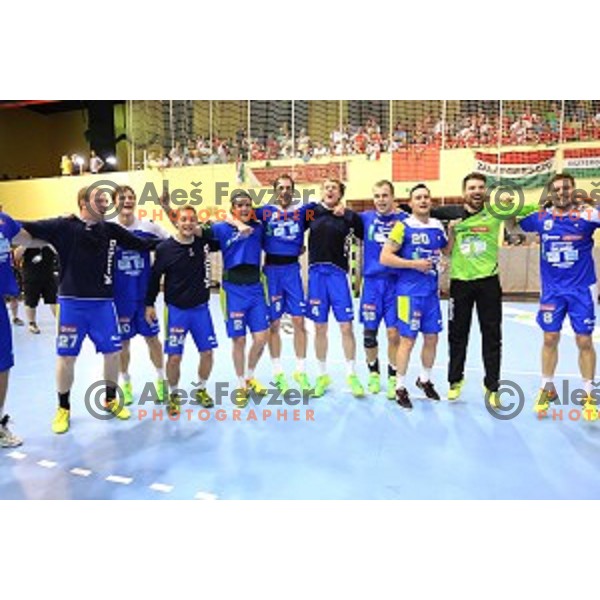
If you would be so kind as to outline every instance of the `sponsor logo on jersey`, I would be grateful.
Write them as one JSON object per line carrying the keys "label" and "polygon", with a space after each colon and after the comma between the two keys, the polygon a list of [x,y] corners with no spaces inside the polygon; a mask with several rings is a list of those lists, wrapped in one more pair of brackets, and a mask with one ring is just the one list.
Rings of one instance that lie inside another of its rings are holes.
{"label": "sponsor logo on jersey", "polygon": [[577,241],[582,240],[584,236],[579,234],[573,234],[571,235],[566,235],[562,236],[562,240],[567,241]]}
{"label": "sponsor logo on jersey", "polygon": [[244,314],[243,312],[230,312],[230,318],[241,318],[245,315]]}
{"label": "sponsor logo on jersey", "polygon": [[312,305],[319,305],[321,304],[321,300],[317,299],[310,299],[309,302]]}
{"label": "sponsor logo on jersey", "polygon": [[183,327],[173,326],[169,328],[169,332],[172,334],[177,334],[186,332],[185,331],[185,329]]}
{"label": "sponsor logo on jersey", "polygon": [[363,309],[368,310],[374,310],[376,309],[376,305],[372,304],[363,304]]}
{"label": "sponsor logo on jersey", "polygon": [[60,334],[61,333],[77,333],[77,327],[74,325],[61,325],[59,329]]}
{"label": "sponsor logo on jersey", "polygon": [[540,307],[540,311],[554,311],[556,308],[556,306],[551,304],[541,304]]}
{"label": "sponsor logo on jersey", "polygon": [[470,228],[470,231],[476,233],[486,233],[490,232],[490,228],[487,226],[476,226]]}

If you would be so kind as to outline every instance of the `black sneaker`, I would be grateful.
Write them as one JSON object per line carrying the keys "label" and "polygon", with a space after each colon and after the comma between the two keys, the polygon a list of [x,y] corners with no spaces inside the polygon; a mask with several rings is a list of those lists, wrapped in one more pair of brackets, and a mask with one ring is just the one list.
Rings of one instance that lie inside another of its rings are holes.
{"label": "black sneaker", "polygon": [[413,406],[410,399],[408,392],[405,388],[397,388],[396,391],[396,401],[398,405],[402,408],[406,410],[412,410]]}
{"label": "black sneaker", "polygon": [[416,382],[416,386],[425,393],[425,396],[429,399],[439,401],[440,397],[438,393],[435,389],[433,383],[430,381],[422,382],[419,377]]}

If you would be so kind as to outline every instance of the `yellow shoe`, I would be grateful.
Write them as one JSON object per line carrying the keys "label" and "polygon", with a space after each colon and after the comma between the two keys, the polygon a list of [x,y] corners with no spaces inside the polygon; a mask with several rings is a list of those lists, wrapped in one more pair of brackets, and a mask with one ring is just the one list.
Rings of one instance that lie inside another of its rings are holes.
{"label": "yellow shoe", "polygon": [[161,403],[165,402],[165,397],[167,389],[166,381],[164,379],[160,379],[156,381],[157,401]]}
{"label": "yellow shoe", "polygon": [[65,433],[69,430],[70,424],[70,410],[59,407],[53,420],[52,425],[52,429],[55,434],[61,434]]}
{"label": "yellow shoe", "polygon": [[453,401],[457,400],[460,396],[462,389],[464,385],[464,380],[460,380],[462,381],[456,382],[451,384],[448,393],[448,400]]}
{"label": "yellow shoe", "polygon": [[236,407],[240,408],[244,408],[248,405],[249,399],[249,392],[247,388],[237,388],[234,392],[232,396],[232,402]]}
{"label": "yellow shoe", "polygon": [[596,404],[596,402],[592,400],[591,396],[588,396],[582,408],[582,415],[585,421],[594,421],[598,420],[598,410]]}
{"label": "yellow shoe", "polygon": [[176,416],[180,414],[181,410],[181,398],[179,394],[175,393],[171,393],[169,396],[167,410],[169,416]]}
{"label": "yellow shoe", "polygon": [[558,398],[555,390],[540,389],[536,397],[533,409],[535,413],[539,415],[547,412],[550,407],[550,403],[554,402]]}
{"label": "yellow shoe", "polygon": [[248,380],[247,381],[247,388],[252,391],[253,391],[260,396],[265,396],[269,390],[261,384],[257,379],[253,378]]}
{"label": "yellow shoe", "polygon": [[106,405],[106,409],[110,411],[117,418],[123,420],[128,420],[131,416],[129,409],[125,408],[126,407],[117,400],[119,399],[113,399]]}
{"label": "yellow shoe", "polygon": [[209,394],[206,389],[200,389],[196,392],[195,397],[200,403],[204,408],[210,408],[214,407],[214,402],[212,398]]}
{"label": "yellow shoe", "polygon": [[484,391],[486,400],[488,401],[490,405],[493,409],[497,409],[501,407],[499,399],[498,392],[488,390],[484,385]]}
{"label": "yellow shoe", "polygon": [[124,405],[131,405],[133,402],[133,393],[131,380],[123,383],[122,388],[124,399]]}

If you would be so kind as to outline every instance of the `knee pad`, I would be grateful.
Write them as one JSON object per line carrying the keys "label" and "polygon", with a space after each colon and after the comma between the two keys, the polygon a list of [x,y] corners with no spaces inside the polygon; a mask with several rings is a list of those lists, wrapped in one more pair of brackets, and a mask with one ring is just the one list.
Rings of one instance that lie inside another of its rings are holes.
{"label": "knee pad", "polygon": [[377,337],[377,331],[370,329],[364,329],[364,348],[375,348],[378,346]]}

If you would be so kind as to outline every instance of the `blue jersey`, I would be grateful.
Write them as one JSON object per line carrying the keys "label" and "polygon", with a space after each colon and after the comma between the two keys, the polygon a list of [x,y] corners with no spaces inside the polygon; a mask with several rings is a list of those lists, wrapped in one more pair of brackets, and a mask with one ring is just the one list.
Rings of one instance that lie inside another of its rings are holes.
{"label": "blue jersey", "polygon": [[296,208],[286,210],[274,205],[268,205],[255,209],[256,218],[264,225],[264,249],[267,254],[282,256],[288,256],[297,257],[301,254],[307,225],[314,217],[314,210],[317,205],[315,201]]}
{"label": "blue jersey", "polygon": [[22,223],[23,227],[32,237],[41,239],[53,245],[59,254],[60,270],[59,295],[64,298],[91,299],[113,299],[114,264],[117,247],[141,251],[152,249],[157,245],[158,240],[150,239],[142,239],[130,233],[119,225],[107,221],[93,222],[86,222],[77,217],[51,219]]}
{"label": "blue jersey", "polygon": [[399,274],[397,288],[399,296],[427,296],[433,294],[438,295],[438,267],[442,249],[446,247],[448,242],[443,226],[437,219],[430,218],[427,223],[423,223],[412,215],[401,222],[396,223],[388,238],[400,246],[396,253],[400,257],[413,260],[418,259],[430,259],[433,264],[433,269],[426,273],[410,268],[397,269]]}
{"label": "blue jersey", "polygon": [[228,270],[243,265],[251,265],[260,267],[263,236],[263,225],[257,222],[253,221],[247,224],[253,228],[251,235],[242,235],[236,227],[224,222],[215,223],[210,228],[207,235],[218,242],[222,253],[224,269]]}
{"label": "blue jersey", "polygon": [[12,266],[11,245],[12,240],[19,232],[21,228],[20,224],[15,221],[5,213],[0,212],[0,296],[16,294],[18,289]]}
{"label": "blue jersey", "polygon": [[[115,300],[118,302],[122,300],[140,302],[144,301],[150,275],[151,259],[149,250],[128,250],[119,246],[116,253],[115,286]],[[115,222],[137,237],[163,240],[170,237],[169,233],[161,227],[151,221],[144,221],[135,218],[131,226],[123,226],[116,219]]]}
{"label": "blue jersey", "polygon": [[380,263],[380,255],[384,244],[387,240],[396,222],[401,221],[407,218],[408,214],[404,212],[397,212],[387,215],[383,215],[374,210],[362,212],[360,215],[364,225],[364,251],[363,276],[381,276],[395,274],[397,273],[397,269],[385,266]]}
{"label": "blue jersey", "polygon": [[543,292],[556,292],[587,288],[596,283],[593,255],[593,233],[600,225],[600,215],[596,209],[586,208],[571,211],[567,214],[561,214],[552,209],[534,213],[521,220],[520,225],[524,232],[537,232],[540,236],[540,272]]}

